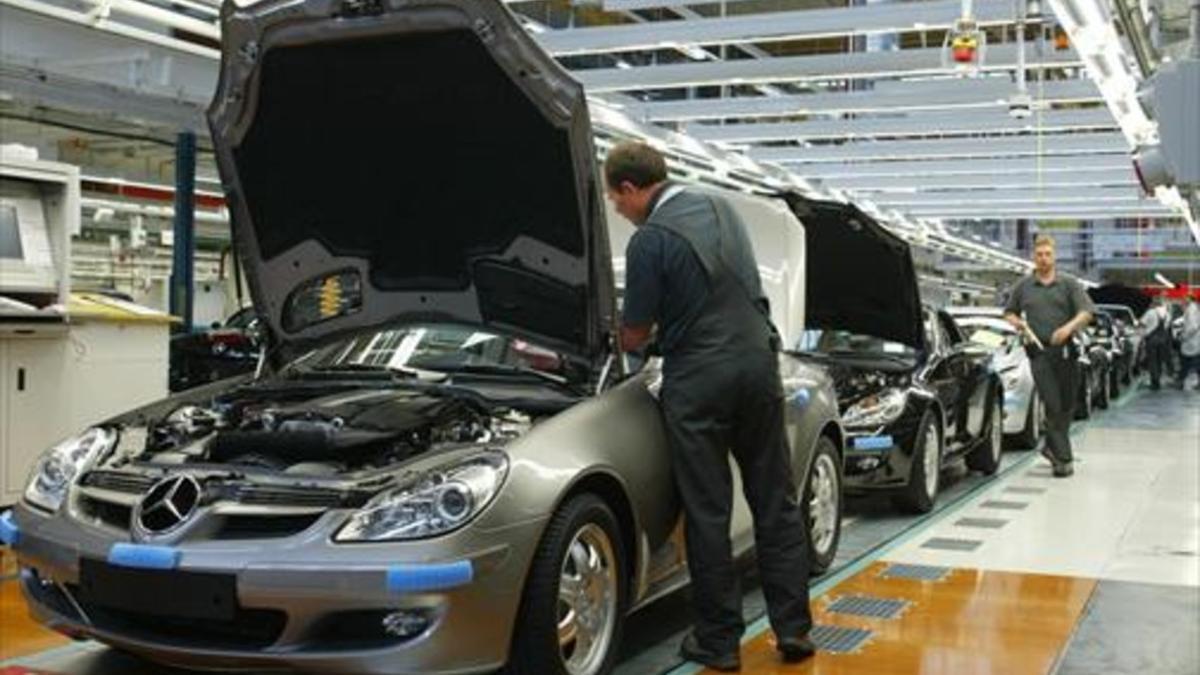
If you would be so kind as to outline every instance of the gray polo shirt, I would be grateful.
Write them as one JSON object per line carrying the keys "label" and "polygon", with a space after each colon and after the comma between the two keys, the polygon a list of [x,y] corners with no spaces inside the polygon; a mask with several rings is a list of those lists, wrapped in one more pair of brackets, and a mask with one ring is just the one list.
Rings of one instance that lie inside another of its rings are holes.
{"label": "gray polo shirt", "polygon": [[1053,332],[1058,328],[1072,319],[1081,311],[1096,312],[1093,303],[1077,279],[1059,273],[1050,284],[1044,284],[1033,274],[1024,277],[1013,287],[1004,312],[1024,316],[1032,331],[1044,345],[1050,345]]}

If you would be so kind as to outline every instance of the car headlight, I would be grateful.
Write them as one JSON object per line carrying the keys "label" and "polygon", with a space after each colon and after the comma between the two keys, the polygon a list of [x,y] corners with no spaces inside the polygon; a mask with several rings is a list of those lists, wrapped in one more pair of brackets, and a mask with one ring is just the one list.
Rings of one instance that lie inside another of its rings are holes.
{"label": "car headlight", "polygon": [[443,535],[462,527],[483,511],[491,502],[502,486],[510,465],[504,452],[492,451],[455,462],[419,475],[376,497],[348,520],[335,536],[337,542],[360,542],[410,540]]}
{"label": "car headlight", "polygon": [[79,475],[102,455],[115,445],[118,435],[114,430],[96,427],[88,430],[81,435],[64,441],[45,452],[37,462],[29,479],[24,494],[25,500],[33,505],[53,512],[59,509],[71,485]]}
{"label": "car headlight", "polygon": [[876,426],[888,424],[896,420],[903,412],[907,404],[908,394],[907,390],[889,389],[877,395],[870,395],[850,407],[843,416],[843,424],[848,427],[857,427]]}

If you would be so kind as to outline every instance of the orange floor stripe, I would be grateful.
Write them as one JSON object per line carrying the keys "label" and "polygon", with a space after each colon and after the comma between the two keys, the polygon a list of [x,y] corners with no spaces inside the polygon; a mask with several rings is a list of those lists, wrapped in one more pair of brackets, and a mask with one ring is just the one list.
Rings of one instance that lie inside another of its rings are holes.
{"label": "orange floor stripe", "polygon": [[11,579],[0,583],[0,661],[31,654],[68,643],[70,640],[55,632],[45,629],[30,618],[17,581]]}
{"label": "orange floor stripe", "polygon": [[[1042,575],[955,569],[944,581],[934,583],[897,579],[882,579],[877,575],[886,565],[879,562],[842,583],[814,603],[814,617],[818,624],[865,628],[875,632],[870,641],[855,654],[820,653],[803,664],[785,665],[779,661],[770,631],[742,647],[743,672],[758,675],[786,674],[831,675],[869,674],[1028,675],[1049,673],[1069,640],[1096,586],[1095,580]],[[908,600],[912,603],[900,618],[889,620],[855,617],[825,612],[825,608],[840,596],[856,594]]]}

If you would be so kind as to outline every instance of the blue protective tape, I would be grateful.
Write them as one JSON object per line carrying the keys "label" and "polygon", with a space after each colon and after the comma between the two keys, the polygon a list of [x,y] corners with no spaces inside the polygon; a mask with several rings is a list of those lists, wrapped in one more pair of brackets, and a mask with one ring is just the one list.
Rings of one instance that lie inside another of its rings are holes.
{"label": "blue protective tape", "polygon": [[894,441],[892,436],[888,435],[870,436],[857,437],[852,440],[853,449],[858,450],[884,450],[889,449],[894,446]]}
{"label": "blue protective tape", "polygon": [[9,546],[16,546],[20,541],[20,530],[15,521],[10,510],[0,514],[0,543]]}
{"label": "blue protective tape", "polygon": [[473,581],[473,567],[471,561],[459,561],[450,563],[428,564],[393,565],[387,569],[386,581],[388,591],[395,593],[417,593],[444,590],[464,585]]}
{"label": "blue protective tape", "polygon": [[181,552],[176,548],[164,546],[154,546],[126,543],[116,543],[111,548],[108,557],[108,562],[113,565],[125,567],[146,569],[167,570],[175,569],[178,565],[181,557]]}

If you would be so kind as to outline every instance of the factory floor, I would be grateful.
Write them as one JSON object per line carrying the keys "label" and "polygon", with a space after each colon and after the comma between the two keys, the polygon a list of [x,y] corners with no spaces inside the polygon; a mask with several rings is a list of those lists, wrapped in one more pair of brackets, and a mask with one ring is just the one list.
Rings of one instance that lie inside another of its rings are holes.
{"label": "factory floor", "polygon": [[[750,625],[741,654],[745,674],[1020,674],[1191,675],[1200,671],[1200,392],[1134,390],[1072,431],[1078,459],[1074,478],[1052,479],[1047,463],[1034,451],[1010,451],[994,478],[951,470],[936,512],[917,518],[895,514],[884,499],[864,499],[848,502],[839,557],[832,570],[811,583],[819,654],[804,664],[784,666],[776,657],[752,570],[747,570],[745,608]],[[13,579],[12,556],[4,553],[0,580],[0,674],[156,675],[182,672],[143,662],[92,642],[71,642],[30,622]],[[686,590],[656,603],[629,620],[618,675],[688,675],[704,671],[680,662],[674,651],[687,628],[688,598]]]}

